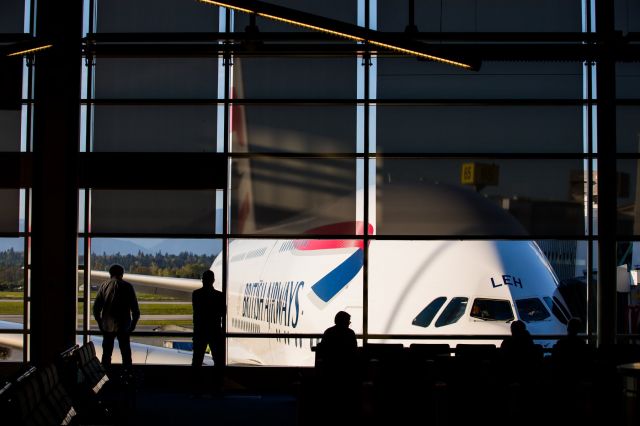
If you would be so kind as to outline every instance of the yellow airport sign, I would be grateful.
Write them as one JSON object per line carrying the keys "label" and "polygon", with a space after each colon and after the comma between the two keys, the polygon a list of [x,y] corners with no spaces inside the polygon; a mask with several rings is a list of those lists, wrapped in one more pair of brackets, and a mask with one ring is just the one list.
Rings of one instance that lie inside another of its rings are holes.
{"label": "yellow airport sign", "polygon": [[499,166],[494,164],[487,164],[471,162],[469,163],[463,163],[461,171],[461,184],[474,185],[477,187],[483,187],[489,185],[497,185],[499,181]]}

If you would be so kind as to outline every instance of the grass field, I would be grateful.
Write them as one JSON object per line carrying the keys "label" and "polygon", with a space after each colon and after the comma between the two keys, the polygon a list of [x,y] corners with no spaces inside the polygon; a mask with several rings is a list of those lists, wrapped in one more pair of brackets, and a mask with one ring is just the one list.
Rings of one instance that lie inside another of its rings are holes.
{"label": "grass field", "polygon": [[0,291],[0,299],[16,299],[20,300],[23,299],[23,292]]}
{"label": "grass field", "polygon": [[[137,293],[137,297],[139,301],[181,301],[181,299],[167,295],[157,294],[141,293]],[[0,299],[11,300],[23,300],[23,292],[0,291]],[[190,299],[186,299],[183,301],[190,301]],[[82,297],[81,293],[78,297]]]}
{"label": "grass field", "polygon": [[0,315],[23,315],[23,301],[9,301],[7,302],[0,302]]}
{"label": "grass field", "polygon": [[[140,304],[141,315],[155,315],[159,316],[166,315],[193,315],[192,307],[190,303],[182,304],[156,304],[151,303],[147,304]],[[0,302],[0,315],[21,315],[23,312],[23,302],[17,300],[15,301],[4,301]],[[78,312],[82,313],[83,305],[81,301],[78,305]]]}

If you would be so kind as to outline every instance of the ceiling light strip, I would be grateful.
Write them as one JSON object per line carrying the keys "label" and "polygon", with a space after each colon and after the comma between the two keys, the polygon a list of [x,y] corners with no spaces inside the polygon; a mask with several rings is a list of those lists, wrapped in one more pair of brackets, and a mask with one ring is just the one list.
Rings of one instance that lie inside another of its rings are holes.
{"label": "ceiling light strip", "polygon": [[[296,26],[360,42],[367,42],[373,45],[413,56],[438,62],[466,69],[473,69],[473,66],[465,63],[425,53],[414,48],[402,47],[402,45],[377,41],[375,37],[369,37],[378,33],[377,31],[356,27],[353,32],[363,34],[361,36],[345,31],[339,31],[327,28],[326,26],[315,25],[296,19],[291,19],[275,13],[280,13],[283,15],[290,14],[299,17],[308,17],[312,22],[314,19],[326,24],[335,22],[335,26],[348,29],[355,26],[323,17],[315,17],[307,13],[258,1],[251,2],[243,0],[224,1],[208,0],[198,0],[201,2],[231,9]],[[255,11],[248,8],[255,5]],[[270,11],[270,13],[263,12],[262,10]],[[241,4],[246,7],[237,6]],[[414,42],[413,45],[421,43]]]}
{"label": "ceiling light strip", "polygon": [[11,53],[7,55],[8,57],[15,56],[23,55],[40,51],[47,49],[53,46],[52,44],[48,44],[50,45],[46,45],[28,49],[22,50],[17,52]]}

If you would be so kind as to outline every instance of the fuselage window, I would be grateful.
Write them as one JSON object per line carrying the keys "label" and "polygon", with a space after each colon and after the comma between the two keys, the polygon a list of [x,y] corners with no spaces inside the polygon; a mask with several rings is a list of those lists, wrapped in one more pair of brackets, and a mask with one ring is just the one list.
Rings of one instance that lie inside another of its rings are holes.
{"label": "fuselage window", "polygon": [[508,300],[482,299],[479,298],[474,300],[470,316],[479,319],[489,321],[510,321],[514,319],[514,317],[511,305]]}
{"label": "fuselage window", "polygon": [[446,297],[438,297],[426,306],[412,321],[412,325],[423,327],[428,327],[439,310],[446,301]]}
{"label": "fuselage window", "polygon": [[436,327],[440,327],[452,324],[456,322],[461,318],[465,311],[468,303],[468,298],[464,297],[454,297],[445,308],[442,313],[437,320],[435,324]]}
{"label": "fuselage window", "polygon": [[537,298],[528,298],[526,299],[522,299],[516,300],[516,306],[521,320],[528,322],[532,322],[541,321],[545,320],[550,317],[549,313],[542,302]]}
{"label": "fuselage window", "polygon": [[566,325],[568,321],[562,310],[558,307],[558,305],[554,303],[551,297],[545,296],[543,299],[555,317],[561,322]]}

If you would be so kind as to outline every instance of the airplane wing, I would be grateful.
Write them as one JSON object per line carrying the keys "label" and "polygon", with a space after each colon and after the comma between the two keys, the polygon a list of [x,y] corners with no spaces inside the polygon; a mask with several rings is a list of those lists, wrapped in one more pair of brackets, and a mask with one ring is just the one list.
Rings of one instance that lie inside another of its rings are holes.
{"label": "airplane wing", "polygon": [[[126,273],[124,279],[134,285],[138,285],[146,287],[150,287],[181,292],[190,293],[202,287],[201,281],[197,279],[178,278],[170,277],[164,277]],[[91,270],[91,278],[92,282],[101,282],[109,279],[109,273],[105,271],[99,271]],[[84,273],[81,270],[80,274]]]}
{"label": "airplane wing", "polygon": [[[0,347],[4,347],[9,348],[22,350],[23,346],[23,338],[22,334],[4,334],[0,333]],[[15,323],[6,321],[0,321],[0,329],[21,329],[22,324]]]}

